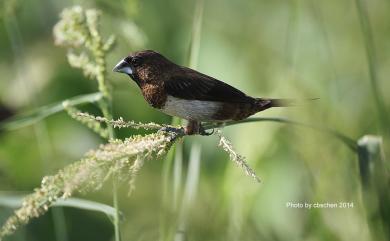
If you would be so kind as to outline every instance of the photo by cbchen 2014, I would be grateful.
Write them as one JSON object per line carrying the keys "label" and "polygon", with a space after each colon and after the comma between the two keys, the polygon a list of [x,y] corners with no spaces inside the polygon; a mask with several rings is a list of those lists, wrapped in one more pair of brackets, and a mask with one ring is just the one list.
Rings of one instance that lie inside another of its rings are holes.
{"label": "photo by cbchen 2014", "polygon": [[350,1],[300,1],[272,2],[263,0],[233,1],[143,1],[133,0],[113,1],[5,0],[0,3],[0,159],[0,240],[45,240],[68,241],[151,240],[172,241],[199,240],[247,241],[258,240],[333,240],[384,241],[390,238],[389,149],[390,99],[385,94],[390,87],[388,62],[390,53],[387,2]]}

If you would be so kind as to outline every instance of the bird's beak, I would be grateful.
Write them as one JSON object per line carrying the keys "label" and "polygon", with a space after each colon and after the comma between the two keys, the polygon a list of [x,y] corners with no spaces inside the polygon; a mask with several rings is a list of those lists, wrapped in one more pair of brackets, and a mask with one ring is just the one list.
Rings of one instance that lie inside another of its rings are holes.
{"label": "bird's beak", "polygon": [[124,73],[130,75],[134,74],[133,73],[133,71],[129,63],[127,63],[123,58],[113,69],[114,72]]}

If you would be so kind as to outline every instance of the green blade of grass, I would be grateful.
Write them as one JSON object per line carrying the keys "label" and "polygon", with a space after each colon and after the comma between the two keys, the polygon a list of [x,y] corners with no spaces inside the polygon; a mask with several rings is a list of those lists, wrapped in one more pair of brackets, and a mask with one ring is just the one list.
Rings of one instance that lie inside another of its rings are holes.
{"label": "green blade of grass", "polygon": [[[103,213],[107,215],[111,220],[114,216],[116,212],[114,208],[108,205],[88,200],[77,198],[69,198],[65,200],[59,200],[53,204],[53,207],[68,207],[80,209],[90,211],[94,211]],[[0,206],[11,208],[18,208],[22,206],[24,195],[9,195],[5,196],[1,195],[0,198]]]}
{"label": "green blade of grass", "polygon": [[111,219],[116,215],[116,209],[108,205],[88,200],[81,199],[77,198],[72,198],[65,200],[61,200],[55,203],[54,206],[70,207],[84,210],[101,212],[105,214]]}
{"label": "green blade of grass", "polygon": [[389,118],[387,110],[380,88],[377,67],[378,66],[376,58],[376,49],[368,12],[366,4],[363,0],[356,0],[355,3],[357,8],[360,24],[362,31],[368,65],[369,74],[371,89],[375,103],[375,107],[377,108],[378,115],[382,130],[388,135],[390,134],[389,122]]}
{"label": "green blade of grass", "polygon": [[271,117],[257,117],[259,118],[253,117],[255,118],[250,118],[238,121],[231,121],[223,123],[208,123],[204,125],[203,124],[204,129],[208,130],[220,127],[235,125],[244,123],[257,122],[262,122],[267,121],[272,122],[285,123],[313,129],[330,135],[335,137],[341,141],[346,145],[352,150],[356,153],[357,149],[356,142],[351,138],[339,132],[332,129],[327,128],[313,125],[299,122],[283,118]]}
{"label": "green blade of grass", "polygon": [[181,144],[176,146],[175,156],[174,160],[173,169],[173,184],[172,182],[173,188],[173,199],[172,203],[173,207],[173,210],[178,210],[179,206],[178,204],[181,191],[182,179],[183,159],[183,145]]}
{"label": "green blade of grass", "polygon": [[196,69],[198,61],[199,56],[200,42],[202,26],[204,0],[198,0],[196,4],[196,7],[194,15],[192,30],[191,36],[190,49],[188,61],[188,66],[191,68]]}
{"label": "green blade of grass", "polygon": [[180,211],[178,217],[178,221],[177,228],[174,240],[177,241],[181,241],[186,240],[185,238],[187,230],[188,222],[191,222],[190,215],[190,210],[193,205],[196,198],[199,181],[200,169],[201,153],[201,149],[200,144],[193,143],[191,147],[190,156],[187,174],[184,191],[182,198],[182,202],[180,207]]}
{"label": "green blade of grass", "polygon": [[[36,109],[10,118],[0,122],[0,130],[6,130],[8,131],[17,129],[31,125],[36,123],[48,117],[49,116],[64,110],[63,101],[41,107]],[[98,92],[90,94],[81,95],[65,100],[63,100],[68,102],[70,106],[72,106],[89,103],[97,102],[102,98],[102,94]]]}

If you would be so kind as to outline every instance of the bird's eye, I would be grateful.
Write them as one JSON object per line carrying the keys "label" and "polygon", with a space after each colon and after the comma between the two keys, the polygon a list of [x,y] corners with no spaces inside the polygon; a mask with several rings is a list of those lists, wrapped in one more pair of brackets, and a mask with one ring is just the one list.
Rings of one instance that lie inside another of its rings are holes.
{"label": "bird's eye", "polygon": [[138,57],[133,57],[131,60],[131,64],[135,67],[140,65],[141,63],[141,59]]}

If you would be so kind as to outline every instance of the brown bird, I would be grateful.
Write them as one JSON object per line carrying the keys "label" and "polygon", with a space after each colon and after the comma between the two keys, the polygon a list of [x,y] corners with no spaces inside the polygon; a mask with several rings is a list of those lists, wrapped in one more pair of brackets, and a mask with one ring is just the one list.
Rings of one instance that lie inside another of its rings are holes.
{"label": "brown bird", "polygon": [[184,129],[185,134],[206,134],[201,125],[202,121],[213,122],[222,122],[230,120],[242,120],[256,113],[272,107],[289,106],[289,101],[281,99],[255,98],[247,95],[241,91],[223,82],[189,68],[178,65],[169,60],[159,53],[152,50],[146,50],[137,52],[131,54],[122,60],[114,67],[113,71],[123,73],[128,75],[134,80],[141,90],[145,99],[150,105],[166,114],[179,117],[188,120],[188,124]]}

